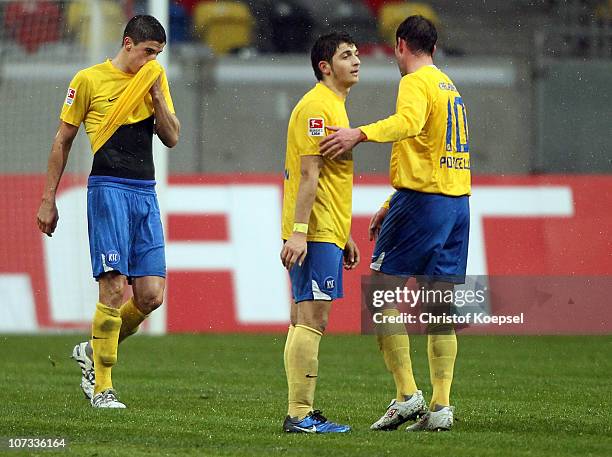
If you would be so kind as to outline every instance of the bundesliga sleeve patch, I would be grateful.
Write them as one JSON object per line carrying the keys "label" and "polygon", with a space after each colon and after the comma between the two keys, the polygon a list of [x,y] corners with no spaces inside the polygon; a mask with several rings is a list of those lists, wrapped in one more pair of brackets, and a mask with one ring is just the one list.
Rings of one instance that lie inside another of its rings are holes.
{"label": "bundesliga sleeve patch", "polygon": [[324,119],[320,118],[308,118],[308,136],[315,137],[320,137],[325,136],[325,124]]}
{"label": "bundesliga sleeve patch", "polygon": [[76,95],[76,90],[72,88],[69,88],[66,95],[65,104],[70,106],[71,105],[72,105]]}

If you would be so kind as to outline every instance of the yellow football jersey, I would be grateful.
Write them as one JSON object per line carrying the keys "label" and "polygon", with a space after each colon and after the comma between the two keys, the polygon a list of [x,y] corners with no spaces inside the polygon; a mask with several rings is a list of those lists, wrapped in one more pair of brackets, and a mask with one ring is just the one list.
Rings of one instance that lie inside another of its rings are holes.
{"label": "yellow football jersey", "polygon": [[[344,99],[336,94],[322,83],[319,83],[298,102],[291,115],[288,128],[285,167],[284,193],[282,223],[282,237],[286,240],[292,235],[297,197],[301,174],[301,156],[312,155],[320,155],[319,142],[327,135],[326,126],[350,127],[346,111]],[[307,240],[334,243],[343,250],[348,239],[350,231],[352,206],[353,165],[352,151],[337,160],[323,159],[324,163],[320,173],[316,195],[309,221]]]}
{"label": "yellow football jersey", "polygon": [[390,164],[390,176],[392,186],[397,189],[405,188],[428,193],[435,193],[453,196],[469,195],[471,190],[470,159],[466,109],[460,94],[448,76],[434,66],[424,66],[415,72],[404,76],[400,82],[395,114],[383,120],[360,128],[370,141],[379,142],[393,142]]}
{"label": "yellow football jersey", "polygon": [[[109,59],[104,62],[79,71],[72,80],[59,118],[66,123],[77,126],[84,122],[86,132],[91,140],[103,118],[130,82],[134,75],[123,72],[115,67]],[[146,94],[144,103],[140,104],[128,119],[125,125],[133,124],[149,118],[154,112],[151,94]],[[168,82],[164,71],[161,82],[162,90],[171,113],[175,112],[169,89]]]}

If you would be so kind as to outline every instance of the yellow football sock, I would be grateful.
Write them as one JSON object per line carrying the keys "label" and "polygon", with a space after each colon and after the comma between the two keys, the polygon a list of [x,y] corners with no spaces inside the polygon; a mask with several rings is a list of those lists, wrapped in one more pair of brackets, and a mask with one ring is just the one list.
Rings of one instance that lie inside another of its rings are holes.
{"label": "yellow football sock", "polygon": [[289,348],[292,341],[293,334],[295,329],[295,325],[290,325],[288,329],[287,337],[285,346],[284,351],[284,365],[286,374],[288,377],[288,358]]}
{"label": "yellow football sock", "polygon": [[297,324],[293,332],[287,354],[288,403],[288,416],[303,419],[307,414],[313,410],[314,396],[318,371],[318,351],[322,333],[305,325]]}
{"label": "yellow football sock", "polygon": [[[377,338],[380,350],[382,351],[385,364],[388,370],[393,376],[394,382],[396,386],[396,397],[397,401],[405,401],[404,395],[412,395],[418,390],[415,382],[411,364],[409,338],[406,332],[404,325],[400,323],[384,323],[377,325]],[[399,310],[392,308],[383,310],[383,316],[399,316]]]}
{"label": "yellow football sock", "polygon": [[107,306],[101,303],[97,303],[92,326],[92,342],[95,378],[95,395],[112,387],[111,373],[112,367],[117,362],[117,356],[118,338],[121,325],[121,319],[119,310]]}
{"label": "yellow football sock", "polygon": [[121,327],[119,334],[118,341],[120,343],[126,338],[137,332],[140,324],[148,317],[136,307],[133,297],[120,307],[120,316],[122,320]]}
{"label": "yellow football sock", "polygon": [[433,410],[436,404],[442,406],[446,406],[450,405],[450,393],[453,376],[454,366],[457,353],[457,340],[453,329],[445,334],[433,334],[428,335],[428,353],[430,372],[430,377],[433,389],[432,399],[429,407]]}

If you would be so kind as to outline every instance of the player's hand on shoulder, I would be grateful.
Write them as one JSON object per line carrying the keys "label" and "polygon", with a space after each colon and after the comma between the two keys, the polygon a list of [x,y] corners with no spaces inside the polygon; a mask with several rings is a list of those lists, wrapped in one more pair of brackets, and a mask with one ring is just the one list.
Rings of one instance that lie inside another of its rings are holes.
{"label": "player's hand on shoulder", "polygon": [[369,240],[373,241],[377,239],[384,219],[388,213],[389,209],[385,207],[381,207],[372,217],[369,226]]}
{"label": "player's hand on shoulder", "polygon": [[353,270],[359,265],[360,261],[360,252],[356,244],[350,237],[345,247],[343,254],[343,262],[345,270]]}
{"label": "player's hand on shoulder", "polygon": [[297,263],[300,267],[307,255],[307,241],[306,234],[294,232],[290,238],[284,244],[280,255],[283,266],[289,270]]}
{"label": "player's hand on shoulder", "polygon": [[37,224],[42,233],[44,233],[51,237],[57,226],[59,218],[57,207],[55,201],[52,202],[48,200],[43,199],[39,208],[37,215]]}
{"label": "player's hand on shoulder", "polygon": [[319,151],[325,158],[332,159],[336,159],[343,154],[352,150],[354,146],[362,140],[362,134],[361,130],[354,128],[342,128],[334,126],[329,126],[327,129],[335,132],[322,139],[319,145]]}

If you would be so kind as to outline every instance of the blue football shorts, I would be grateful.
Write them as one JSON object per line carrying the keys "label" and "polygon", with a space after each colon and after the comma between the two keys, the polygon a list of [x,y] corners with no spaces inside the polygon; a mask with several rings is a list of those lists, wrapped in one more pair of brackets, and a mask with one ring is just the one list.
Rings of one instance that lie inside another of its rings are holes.
{"label": "blue football shorts", "polygon": [[391,275],[402,276],[423,276],[428,279],[450,282],[459,284],[465,282],[469,236],[469,196],[456,197],[424,193],[406,189],[397,191],[391,198],[389,210],[382,224],[372,257],[371,269]]}
{"label": "blue football shorts", "polygon": [[155,191],[155,181],[148,181],[102,176],[91,176],[88,182],[87,205],[90,253],[93,275],[97,280],[104,272],[117,271],[129,278],[147,276],[166,277],[166,270],[164,240],[159,208]]}
{"label": "blue football shorts", "polygon": [[327,242],[307,242],[307,255],[301,267],[296,263],[289,272],[292,288],[292,294],[295,303],[315,300],[330,301],[343,297],[342,275],[343,271],[343,250],[334,244]]}

